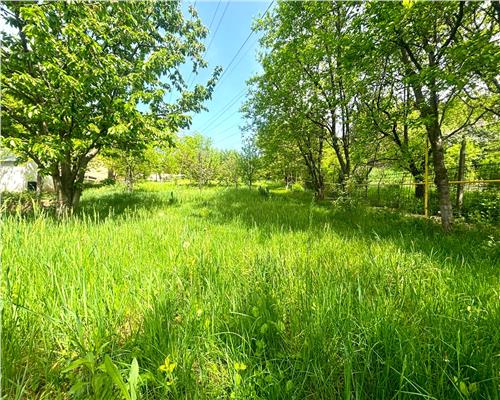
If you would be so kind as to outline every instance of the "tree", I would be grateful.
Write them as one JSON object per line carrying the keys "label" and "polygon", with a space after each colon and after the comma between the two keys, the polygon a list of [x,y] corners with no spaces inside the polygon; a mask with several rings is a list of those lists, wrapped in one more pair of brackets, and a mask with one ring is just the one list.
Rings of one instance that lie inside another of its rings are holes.
{"label": "tree", "polygon": [[238,188],[238,184],[240,176],[239,170],[240,160],[240,155],[237,151],[233,150],[228,150],[220,152],[219,158],[220,164],[217,172],[219,183],[227,186],[232,185]]}
{"label": "tree", "polygon": [[[52,2],[36,3],[12,2],[1,5],[2,15],[8,24],[17,30],[17,34],[4,34],[2,52],[2,123],[3,143],[24,158],[34,160],[41,172],[52,176],[57,194],[59,214],[71,212],[79,203],[85,171],[88,164],[102,149],[140,149],[153,139],[162,142],[168,141],[172,133],[190,124],[189,112],[201,111],[203,101],[209,98],[220,69],[216,69],[206,86],[198,85],[190,92],[178,68],[186,62],[192,61],[194,71],[207,65],[201,57],[204,48],[200,40],[206,36],[206,32],[192,7],[189,20],[183,17],[179,2],[106,2],[83,3]],[[178,100],[170,104],[165,102],[165,94],[178,91]]]}
{"label": "tree", "polygon": [[[474,42],[484,43],[484,36],[488,37],[487,42],[493,38],[495,30],[477,29],[474,25],[479,14],[484,13],[484,6],[480,4],[460,2],[436,3],[407,2],[406,6],[390,4],[374,3],[367,5],[369,30],[376,41],[383,43],[384,52],[396,55],[405,81],[411,89],[416,108],[430,144],[436,184],[438,193],[443,230],[448,231],[452,228],[453,218],[447,168],[445,164],[445,141],[446,137],[443,133],[443,122],[452,103],[467,90],[476,91],[480,86],[477,78],[472,73],[474,69],[483,69],[478,63],[473,68],[468,64],[467,59],[476,59],[475,54],[479,50]],[[470,36],[465,41],[466,33]]]}
{"label": "tree", "polygon": [[212,146],[210,139],[198,133],[190,136],[184,136],[176,145],[178,149],[177,155],[179,162],[181,173],[198,184],[199,187],[209,184],[217,175],[217,169],[219,165],[219,155]]}
{"label": "tree", "polygon": [[151,171],[150,165],[146,157],[145,151],[142,149],[137,150],[133,149],[122,150],[121,148],[116,150],[113,150],[106,154],[105,160],[107,166],[113,170],[116,175],[124,178],[128,192],[132,192],[135,182],[142,177],[144,179]]}
{"label": "tree", "polygon": [[246,139],[241,152],[240,163],[240,167],[241,175],[243,179],[247,184],[250,189],[255,181],[257,176],[260,162],[259,156],[259,152],[254,140],[252,137]]}

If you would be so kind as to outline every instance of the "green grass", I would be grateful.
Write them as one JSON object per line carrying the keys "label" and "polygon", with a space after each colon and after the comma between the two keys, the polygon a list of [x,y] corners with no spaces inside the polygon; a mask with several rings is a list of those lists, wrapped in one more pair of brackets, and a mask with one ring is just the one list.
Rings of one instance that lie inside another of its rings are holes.
{"label": "green grass", "polygon": [[311,194],[276,192],[267,199],[256,191],[211,188],[200,189],[146,183],[129,195],[114,187],[86,191],[79,215],[61,222],[40,214],[29,217],[3,215],[2,292],[2,391],[5,399],[136,399],[393,399],[416,398],[439,399],[498,399],[500,395],[500,292],[498,230],[460,226],[453,235],[443,236],[438,225],[426,220],[368,208],[351,208],[311,203]]}

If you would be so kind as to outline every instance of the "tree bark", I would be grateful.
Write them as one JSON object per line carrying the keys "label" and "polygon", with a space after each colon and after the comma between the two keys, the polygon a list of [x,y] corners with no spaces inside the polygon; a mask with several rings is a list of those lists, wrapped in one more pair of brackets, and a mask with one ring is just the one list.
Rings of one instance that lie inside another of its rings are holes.
{"label": "tree bark", "polygon": [[61,217],[71,216],[80,203],[80,199],[83,189],[84,176],[86,171],[87,166],[90,160],[96,156],[99,150],[96,148],[92,148],[85,154],[78,158],[78,160],[72,164],[69,154],[64,161],[59,161],[52,169],[52,176],[54,187],[57,197],[57,215]]}
{"label": "tree bark", "polygon": [[73,173],[70,166],[66,163],[59,163],[57,171],[52,174],[53,183],[57,196],[57,215],[60,217],[70,216],[79,205],[82,190],[83,178],[86,169],[84,169],[76,174]]}
{"label": "tree bark", "polygon": [[435,183],[437,187],[440,209],[442,226],[444,231],[451,231],[453,223],[453,217],[451,200],[450,196],[448,174],[444,160],[444,151],[440,134],[440,130],[438,124],[433,124],[429,132],[429,140],[431,144],[433,159],[433,163],[435,175]]}

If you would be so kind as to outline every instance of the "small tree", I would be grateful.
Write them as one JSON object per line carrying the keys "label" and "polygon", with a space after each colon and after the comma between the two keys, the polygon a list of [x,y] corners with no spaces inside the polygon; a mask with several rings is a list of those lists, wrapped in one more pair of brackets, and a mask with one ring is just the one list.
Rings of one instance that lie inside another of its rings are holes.
{"label": "small tree", "polygon": [[217,175],[217,169],[219,162],[217,153],[213,148],[209,139],[198,133],[191,136],[185,136],[176,145],[178,149],[177,155],[182,173],[190,179],[198,184],[199,187],[209,184]]}
{"label": "small tree", "polygon": [[124,179],[128,192],[132,192],[135,184],[138,180],[147,178],[152,173],[152,165],[148,156],[149,152],[148,150],[140,149],[118,149],[116,150],[108,151],[105,158],[105,161],[109,168],[113,170],[116,174]]}
{"label": "small tree", "polygon": [[218,174],[219,183],[227,186],[232,185],[238,188],[238,184],[240,176],[239,166],[240,164],[240,154],[236,151],[230,150],[220,152],[220,164]]}
{"label": "small tree", "polygon": [[260,162],[260,158],[258,149],[253,138],[248,138],[245,142],[241,152],[240,163],[240,169],[243,180],[247,183],[249,188],[251,189],[252,185],[256,179],[258,173]]}

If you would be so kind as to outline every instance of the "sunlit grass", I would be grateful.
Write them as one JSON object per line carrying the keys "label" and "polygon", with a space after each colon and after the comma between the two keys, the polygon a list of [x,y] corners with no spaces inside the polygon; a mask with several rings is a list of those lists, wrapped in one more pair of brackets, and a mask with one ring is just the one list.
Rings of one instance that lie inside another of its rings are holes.
{"label": "sunlit grass", "polygon": [[[377,210],[333,207],[330,203],[314,204],[309,193],[276,192],[266,199],[255,191],[146,184],[130,195],[114,187],[86,191],[79,216],[61,222],[41,214],[30,219],[4,215],[2,230],[3,248],[2,258],[3,272],[2,387],[5,398],[133,398],[253,398],[374,399],[423,397],[440,399],[499,398],[500,369],[500,315],[499,254],[497,232],[461,227],[452,235],[444,236],[434,223]],[[137,383],[134,387],[133,359],[138,365]],[[118,377],[113,375],[113,365],[119,369]]]}

